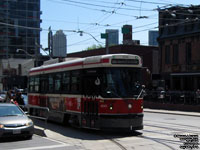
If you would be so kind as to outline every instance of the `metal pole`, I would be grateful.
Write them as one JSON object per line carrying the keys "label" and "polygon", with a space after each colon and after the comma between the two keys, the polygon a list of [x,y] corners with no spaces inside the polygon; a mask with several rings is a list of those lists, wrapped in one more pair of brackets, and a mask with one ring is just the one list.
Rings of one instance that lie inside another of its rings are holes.
{"label": "metal pole", "polygon": [[[38,65],[38,55],[37,46],[35,46],[35,67],[39,66]],[[37,39],[35,37],[35,43],[37,43]]]}
{"label": "metal pole", "polygon": [[109,45],[108,41],[109,37],[109,34],[107,32],[106,43],[106,54],[109,54]]}

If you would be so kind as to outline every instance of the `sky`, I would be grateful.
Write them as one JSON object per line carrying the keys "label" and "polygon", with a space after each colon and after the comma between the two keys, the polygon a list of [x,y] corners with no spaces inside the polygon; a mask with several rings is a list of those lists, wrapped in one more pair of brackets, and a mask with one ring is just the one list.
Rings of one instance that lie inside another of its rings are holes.
{"label": "sky", "polygon": [[[42,29],[41,34],[41,44],[44,49],[48,46],[48,28],[51,27],[54,35],[57,30],[63,30],[67,38],[67,53],[70,53],[82,51],[93,45],[105,45],[105,39],[101,39],[101,33],[105,33],[106,29],[119,29],[119,44],[123,43],[122,42],[122,36],[121,29],[123,25],[127,24],[132,25],[132,34],[133,40],[140,40],[140,45],[148,45],[148,30],[158,30],[158,9],[173,6],[180,5],[185,6],[196,5],[200,5],[200,0],[136,0],[41,0],[41,10],[42,12],[41,17],[42,21],[41,26]],[[82,37],[78,31],[83,31]]]}

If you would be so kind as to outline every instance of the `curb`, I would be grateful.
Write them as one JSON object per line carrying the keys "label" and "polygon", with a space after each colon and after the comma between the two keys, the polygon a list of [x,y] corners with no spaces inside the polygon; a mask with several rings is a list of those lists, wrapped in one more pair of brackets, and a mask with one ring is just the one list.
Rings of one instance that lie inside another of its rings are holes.
{"label": "curb", "polygon": [[148,109],[144,109],[144,112],[153,113],[167,114],[176,115],[182,115],[189,116],[200,117],[200,113],[192,112],[186,112],[188,113],[184,112],[181,112],[177,111],[179,112],[175,111],[161,110],[156,110]]}
{"label": "curb", "polygon": [[47,137],[44,131],[44,129],[39,128],[41,127],[35,126],[34,127],[34,134],[44,137]]}

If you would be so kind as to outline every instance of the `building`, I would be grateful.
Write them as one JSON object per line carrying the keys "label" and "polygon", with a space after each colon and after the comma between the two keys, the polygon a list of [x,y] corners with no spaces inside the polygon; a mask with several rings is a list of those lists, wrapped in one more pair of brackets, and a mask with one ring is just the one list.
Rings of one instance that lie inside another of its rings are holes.
{"label": "building", "polygon": [[119,43],[119,30],[111,29],[106,29],[106,33],[108,33],[108,44],[109,46],[118,45]]}
{"label": "building", "polygon": [[[8,0],[1,0],[0,3],[0,58],[7,58],[11,57],[16,58],[25,58],[30,57],[26,54],[39,54],[39,48],[36,44],[40,45],[40,30],[41,32],[40,25],[41,21],[40,17],[41,13],[40,8],[40,0],[25,0],[21,1],[13,0],[12,1]],[[16,52],[16,49],[22,49],[27,52],[19,51],[21,52]]]}
{"label": "building", "polygon": [[132,40],[132,25],[123,25],[122,29],[123,37],[123,44],[126,45],[140,45],[140,40]]}
{"label": "building", "polygon": [[149,40],[149,45],[152,46],[158,46],[157,38],[158,38],[159,33],[160,32],[151,30],[147,33],[149,33],[149,38],[148,36]]}
{"label": "building", "polygon": [[200,11],[200,5],[196,6],[192,6],[188,7],[176,6],[159,10],[159,37],[158,39],[160,51],[159,49],[160,62],[161,66],[160,65],[160,70],[162,77],[165,81],[168,87],[173,90],[182,90],[193,91],[200,88],[200,51],[199,53],[200,47],[200,21],[199,17]]}
{"label": "building", "polygon": [[66,57],[67,51],[67,43],[66,36],[63,32],[62,30],[58,30],[56,33],[56,34],[53,35],[53,46],[52,57]]}

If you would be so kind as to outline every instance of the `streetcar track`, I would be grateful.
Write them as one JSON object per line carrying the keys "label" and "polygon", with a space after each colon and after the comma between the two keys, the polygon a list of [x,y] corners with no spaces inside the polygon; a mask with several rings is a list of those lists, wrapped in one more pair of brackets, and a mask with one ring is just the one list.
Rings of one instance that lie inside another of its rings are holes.
{"label": "streetcar track", "polygon": [[[199,128],[197,126],[187,125],[179,124],[173,123],[161,122],[157,121],[157,123],[161,123],[165,124],[174,125],[181,126],[195,128]],[[144,120],[147,121],[152,121],[150,120]]]}
{"label": "streetcar track", "polygon": [[195,134],[200,132],[192,131],[194,130],[184,129],[173,128],[165,127],[157,125],[145,124],[145,126],[148,126],[153,127],[166,129],[176,131],[177,131],[181,132],[179,131],[184,132],[189,132]]}
{"label": "streetcar track", "polygon": [[115,140],[115,139],[104,136],[102,136],[103,138],[108,140],[115,144],[116,145],[122,150],[127,150],[126,147],[125,147],[121,144]]}
{"label": "streetcar track", "polygon": [[110,141],[114,143],[123,150],[127,150],[124,146],[115,140],[113,139],[109,139]]}
{"label": "streetcar track", "polygon": [[[151,138],[146,136],[138,136],[145,139],[151,140],[158,143],[163,145],[167,147],[172,150],[176,150],[176,149],[169,145],[163,142],[161,142],[162,139],[155,138]],[[166,140],[165,141],[166,143]]]}

